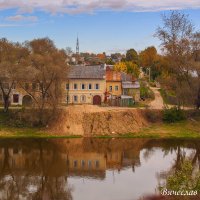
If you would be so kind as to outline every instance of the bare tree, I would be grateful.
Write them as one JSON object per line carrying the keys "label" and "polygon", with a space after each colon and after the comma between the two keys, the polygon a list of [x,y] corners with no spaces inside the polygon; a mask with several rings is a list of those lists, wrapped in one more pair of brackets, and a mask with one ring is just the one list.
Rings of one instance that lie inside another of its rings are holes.
{"label": "bare tree", "polygon": [[[197,69],[198,69],[197,65],[198,65],[194,58],[194,53],[199,51],[199,42],[196,38],[198,34],[195,34],[195,29],[192,23],[189,19],[187,15],[180,13],[174,10],[169,16],[163,15],[163,27],[158,27],[156,32],[156,36],[161,40],[162,44],[161,44],[164,54],[168,60],[169,64],[168,72],[171,77],[175,78],[175,82],[173,86],[177,97],[179,101],[179,105],[184,104],[183,99],[187,100],[189,102],[193,101],[199,109],[198,103],[200,98],[197,98],[198,94],[197,90],[197,85],[199,77]],[[190,94],[187,93],[189,90]]]}
{"label": "bare tree", "polygon": [[24,67],[26,64],[28,53],[27,49],[23,47],[18,43],[12,43],[5,39],[1,39],[0,42],[0,89],[2,93],[4,106],[4,112],[7,112],[9,107],[10,101],[10,97],[12,90],[17,82],[18,78],[18,73],[19,67]]}
{"label": "bare tree", "polygon": [[30,65],[25,68],[21,70],[21,78],[20,85],[27,93],[33,100],[35,108],[39,110],[39,118],[41,123],[43,123],[45,110],[52,111],[50,116],[54,115],[58,107],[61,102],[62,96],[62,90],[61,85],[63,80],[67,78],[67,70],[68,68],[66,51],[57,49],[52,41],[47,38],[43,39],[36,39],[32,41],[24,43],[27,49],[28,48],[30,52],[30,56],[29,59]]}

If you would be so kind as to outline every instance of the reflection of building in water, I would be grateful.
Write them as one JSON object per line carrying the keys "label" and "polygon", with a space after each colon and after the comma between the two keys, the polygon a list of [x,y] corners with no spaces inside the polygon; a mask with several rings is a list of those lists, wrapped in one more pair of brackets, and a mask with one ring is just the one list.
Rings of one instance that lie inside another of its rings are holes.
{"label": "reflection of building in water", "polygon": [[47,149],[46,150],[45,145],[42,149],[36,148],[31,149],[17,146],[19,147],[0,148],[0,166],[4,161],[7,155],[7,162],[10,169],[21,171],[32,171],[34,168],[34,173],[38,173],[42,170],[48,173],[52,176],[82,176],[105,178],[105,173],[106,169],[120,170],[125,167],[132,167],[133,169],[140,164],[139,154],[140,150],[139,148],[126,151],[114,150],[111,149],[100,152],[98,152],[93,149],[85,151],[83,148],[73,149],[64,150],[63,148],[59,150]]}
{"label": "reflection of building in water", "polygon": [[115,151],[117,152],[107,152],[106,154],[106,158],[107,168],[112,169],[116,169],[120,170],[122,166],[122,162],[123,158],[122,152]]}
{"label": "reflection of building in water", "polygon": [[69,170],[84,170],[82,171],[91,170],[106,170],[106,161],[104,155],[99,153],[91,153],[85,152],[87,153],[72,153],[68,155],[66,154],[62,154],[62,158],[66,160],[67,168],[68,166]]}

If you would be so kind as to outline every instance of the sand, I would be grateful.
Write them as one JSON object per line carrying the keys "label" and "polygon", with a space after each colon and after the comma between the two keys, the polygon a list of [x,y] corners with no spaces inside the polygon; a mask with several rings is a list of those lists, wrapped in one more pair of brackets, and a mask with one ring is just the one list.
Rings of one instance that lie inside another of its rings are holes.
{"label": "sand", "polygon": [[109,135],[124,134],[137,132],[142,128],[148,125],[148,123],[144,116],[144,110],[139,109],[123,108],[106,107],[102,107],[90,105],[77,105],[75,106],[70,106],[64,109],[63,110],[62,114],[58,117],[57,121],[54,122],[51,127],[51,132],[64,135],[77,135],[86,136],[105,135]]}

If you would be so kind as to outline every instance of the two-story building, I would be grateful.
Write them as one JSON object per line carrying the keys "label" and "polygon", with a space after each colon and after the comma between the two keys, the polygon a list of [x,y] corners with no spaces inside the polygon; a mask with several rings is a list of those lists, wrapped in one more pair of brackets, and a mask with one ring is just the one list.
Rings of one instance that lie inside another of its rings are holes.
{"label": "two-story building", "polygon": [[107,67],[106,70],[106,87],[107,95],[109,99],[113,99],[120,98],[122,94],[122,88],[121,73],[113,70],[111,67]]}
{"label": "two-story building", "polygon": [[139,82],[135,79],[134,78],[133,76],[122,72],[121,74],[122,84],[122,98],[125,98],[132,97],[136,103],[137,102],[140,100],[140,86]]}
{"label": "two-story building", "polygon": [[63,87],[65,88],[65,96],[64,94],[65,99],[65,103],[70,104],[87,104],[100,105],[105,100],[106,84],[106,80],[105,73],[106,70],[104,65],[92,66],[85,66],[81,65],[79,66],[74,66],[70,68],[68,76],[68,82],[65,83]]}

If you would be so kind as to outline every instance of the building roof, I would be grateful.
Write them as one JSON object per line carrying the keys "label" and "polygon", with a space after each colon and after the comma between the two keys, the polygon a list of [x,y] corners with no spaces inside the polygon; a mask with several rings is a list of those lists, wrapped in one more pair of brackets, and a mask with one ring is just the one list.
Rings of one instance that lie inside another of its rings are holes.
{"label": "building roof", "polygon": [[93,66],[86,66],[82,65],[78,65],[76,66],[72,66],[69,71],[68,78],[71,79],[105,79],[105,67],[101,65]]}
{"label": "building roof", "polygon": [[140,85],[138,81],[133,82],[127,81],[123,82],[122,83],[122,88],[125,89],[139,89],[140,87]]}
{"label": "building roof", "polygon": [[124,73],[126,72],[121,72],[121,76],[122,82],[126,82],[127,81],[131,82],[135,80],[133,76],[129,74]]}

